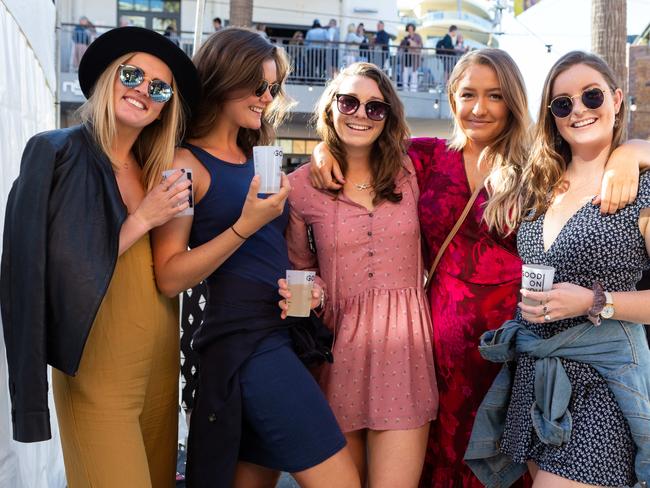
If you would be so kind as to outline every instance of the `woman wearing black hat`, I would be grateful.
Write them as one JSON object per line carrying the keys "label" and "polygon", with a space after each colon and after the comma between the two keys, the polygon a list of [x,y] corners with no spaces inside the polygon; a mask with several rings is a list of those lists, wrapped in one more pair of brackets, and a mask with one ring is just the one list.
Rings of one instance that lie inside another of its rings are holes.
{"label": "woman wearing black hat", "polygon": [[182,175],[179,171],[161,183],[161,172],[171,166],[174,149],[182,134],[185,116],[194,104],[200,89],[193,65],[181,50],[162,36],[146,29],[130,27],[111,30],[88,47],[79,67],[80,86],[88,99],[81,110],[82,126],[38,134],[29,141],[23,155],[20,175],[14,184],[7,204],[0,288],[13,412],[14,440],[32,442],[50,439],[46,365],[53,365],[53,387],[63,447],[68,487],[173,487],[176,451],[179,337],[176,305],[156,291],[148,232],[188,207],[188,182],[170,186]]}
{"label": "woman wearing black hat", "polygon": [[283,322],[277,308],[277,281],[290,266],[284,232],[288,218],[286,203],[290,185],[283,174],[280,192],[259,199],[260,177],[254,177],[252,146],[272,144],[275,128],[287,111],[288,100],[282,88],[289,69],[285,53],[255,32],[229,27],[212,35],[194,56],[204,97],[193,118],[188,141],[176,152],[175,168],[192,168],[197,202],[193,218],[174,219],[153,232],[156,279],[161,290],[171,297],[205,279],[209,293],[203,322],[193,337],[193,348],[200,356],[199,387],[190,427],[186,480],[191,488],[273,487],[279,471],[291,472],[303,487],[358,488],[359,478],[338,425],[319,387],[291,345],[301,339],[300,332],[314,322],[291,318]]}

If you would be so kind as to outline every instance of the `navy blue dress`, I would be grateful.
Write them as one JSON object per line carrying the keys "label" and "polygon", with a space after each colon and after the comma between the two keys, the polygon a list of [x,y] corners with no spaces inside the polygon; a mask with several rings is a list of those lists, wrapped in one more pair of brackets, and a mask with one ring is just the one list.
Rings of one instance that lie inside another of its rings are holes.
{"label": "navy blue dress", "polygon": [[[206,280],[208,295],[204,321],[194,335],[193,346],[200,356],[199,383],[195,409],[191,418],[187,474],[191,486],[230,486],[237,460],[289,472],[301,471],[321,463],[344,447],[345,439],[318,385],[293,350],[289,332],[291,320],[281,321],[278,305],[277,281],[290,267],[284,232],[288,219],[288,208],[284,213],[251,236]],[[210,173],[210,187],[195,208],[189,247],[198,247],[225,231],[239,218],[254,172],[252,158],[242,164],[228,163],[193,145],[184,144]]]}

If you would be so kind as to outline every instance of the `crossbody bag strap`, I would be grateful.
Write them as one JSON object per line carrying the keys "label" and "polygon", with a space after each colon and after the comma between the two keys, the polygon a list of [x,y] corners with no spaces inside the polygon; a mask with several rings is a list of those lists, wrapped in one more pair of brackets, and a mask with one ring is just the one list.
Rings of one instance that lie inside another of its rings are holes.
{"label": "crossbody bag strap", "polygon": [[470,211],[476,199],[483,188],[483,184],[479,184],[472,194],[461,214],[445,240],[441,246],[435,258],[428,274],[425,286],[425,291],[430,286],[433,275],[446,249],[457,233]]}

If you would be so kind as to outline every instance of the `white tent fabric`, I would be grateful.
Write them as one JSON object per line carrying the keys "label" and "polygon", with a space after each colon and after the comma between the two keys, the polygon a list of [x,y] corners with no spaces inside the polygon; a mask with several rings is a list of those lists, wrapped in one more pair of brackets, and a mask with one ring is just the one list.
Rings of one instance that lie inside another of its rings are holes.
{"label": "white tent fabric", "polygon": [[[4,225],[4,210],[11,185],[18,173],[21,154],[27,139],[36,133],[55,128],[55,84],[54,55],[55,9],[51,0],[0,0],[0,96],[0,134],[2,138],[0,145],[0,236]],[[0,334],[0,486],[16,488],[61,488],[66,486],[63,464],[53,405],[51,401],[53,439],[44,443],[24,444],[12,441],[10,406],[7,384],[7,371],[4,340]]]}

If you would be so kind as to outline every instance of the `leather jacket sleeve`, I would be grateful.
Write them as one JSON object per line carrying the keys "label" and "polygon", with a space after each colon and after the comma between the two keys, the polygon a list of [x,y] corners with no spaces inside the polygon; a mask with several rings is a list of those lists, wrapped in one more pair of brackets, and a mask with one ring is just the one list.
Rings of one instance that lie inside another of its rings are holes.
{"label": "leather jacket sleeve", "polygon": [[58,151],[50,140],[42,135],[37,135],[28,141],[22,157],[20,175],[14,183],[8,199],[6,210],[0,278],[0,300],[9,371],[9,388],[12,405],[12,419],[14,440],[24,442],[33,442],[51,439],[47,395],[48,387],[47,380],[46,273],[46,245],[48,222],[48,205]]}

